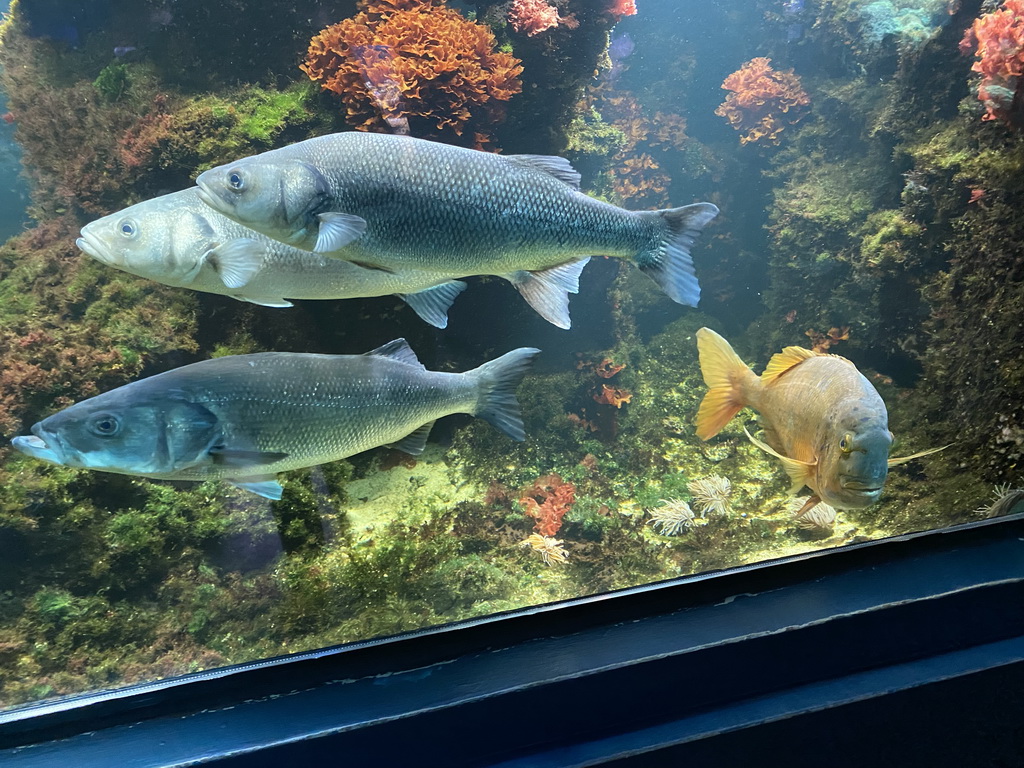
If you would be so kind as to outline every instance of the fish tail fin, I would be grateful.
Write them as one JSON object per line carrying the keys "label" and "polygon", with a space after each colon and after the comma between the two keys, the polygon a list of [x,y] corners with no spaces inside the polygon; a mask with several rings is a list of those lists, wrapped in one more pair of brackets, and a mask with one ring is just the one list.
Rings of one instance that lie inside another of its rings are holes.
{"label": "fish tail fin", "polygon": [[654,280],[670,298],[680,304],[696,307],[699,301],[700,291],[690,250],[704,226],[719,214],[719,210],[714,204],[703,202],[677,208],[642,213],[641,215],[660,218],[664,233],[656,248],[637,254],[633,259],[637,266]]}
{"label": "fish tail fin", "polygon": [[531,366],[540,349],[523,347],[513,350],[464,374],[478,382],[478,400],[473,414],[487,421],[510,437],[518,441],[525,441],[525,431],[522,419],[520,406],[515,395],[515,390]]}
{"label": "fish tail fin", "polygon": [[701,371],[705,382],[709,388],[700,405],[696,419],[696,433],[703,440],[707,440],[719,433],[732,418],[747,404],[744,394],[745,389],[758,383],[756,375],[736,354],[729,343],[717,333],[705,327],[698,330],[696,334]]}

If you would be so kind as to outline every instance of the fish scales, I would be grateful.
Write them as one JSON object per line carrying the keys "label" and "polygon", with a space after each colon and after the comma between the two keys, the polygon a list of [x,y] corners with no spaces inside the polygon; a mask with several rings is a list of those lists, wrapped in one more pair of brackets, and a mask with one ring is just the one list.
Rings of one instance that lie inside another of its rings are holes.
{"label": "fish scales", "polygon": [[519,269],[538,270],[574,258],[594,254],[624,256],[655,247],[660,237],[654,223],[610,204],[582,195],[549,173],[499,155],[387,135],[347,133],[316,138],[273,152],[310,162],[327,175],[337,193],[337,209],[366,218],[368,231],[346,249],[346,258],[386,267],[411,267],[448,274],[471,274],[481,269],[499,275]]}

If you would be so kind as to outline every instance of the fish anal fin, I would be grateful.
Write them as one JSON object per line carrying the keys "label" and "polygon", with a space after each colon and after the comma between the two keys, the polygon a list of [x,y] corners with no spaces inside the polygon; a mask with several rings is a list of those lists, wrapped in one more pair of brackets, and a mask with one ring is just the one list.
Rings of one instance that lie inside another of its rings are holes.
{"label": "fish anal fin", "polygon": [[415,430],[400,440],[392,444],[391,447],[412,455],[420,455],[425,448],[429,434],[434,424],[434,421],[430,421]]}
{"label": "fish anal fin", "polygon": [[225,481],[234,486],[272,500],[279,500],[282,498],[283,488],[277,480],[272,476],[260,476],[247,478],[229,479]]}
{"label": "fish anal fin", "polygon": [[558,156],[519,154],[506,156],[509,161],[542,171],[564,183],[576,190],[580,190],[581,174],[573,168],[570,162],[565,158]]}
{"label": "fish anal fin", "polygon": [[355,215],[338,212],[327,212],[318,214],[319,226],[314,252],[319,253],[328,253],[342,249],[363,235],[366,231],[367,223],[365,219]]}
{"label": "fish anal fin", "polygon": [[277,308],[289,308],[294,306],[293,303],[281,297],[257,296],[248,296],[240,294],[230,294],[231,298],[261,306]]}
{"label": "fish anal fin", "polygon": [[452,303],[459,294],[467,288],[467,284],[461,281],[450,281],[413,293],[399,295],[416,313],[419,317],[432,326],[443,329],[447,327],[448,319],[447,313]]}
{"label": "fish anal fin", "polygon": [[399,338],[385,344],[375,349],[365,353],[366,356],[375,356],[388,358],[403,363],[415,366],[422,369],[425,369],[408,343],[404,338]]}
{"label": "fish anal fin", "polygon": [[580,273],[589,261],[590,256],[574,261],[565,263],[539,271],[520,271],[507,276],[510,281],[534,310],[546,320],[559,328],[568,329],[572,326],[569,314],[569,294],[578,294]]}
{"label": "fish anal fin", "polygon": [[936,453],[944,450],[952,445],[952,443],[941,447],[925,450],[908,456],[892,458],[888,459],[887,463],[890,468],[904,464],[916,459]]}
{"label": "fish anal fin", "polygon": [[736,354],[729,343],[720,335],[708,328],[700,328],[696,335],[702,376],[709,389],[702,400],[695,421],[697,436],[706,441],[720,432],[725,426],[746,404],[743,394],[744,379],[757,380],[749,368]]}
{"label": "fish anal fin", "polygon": [[744,432],[752,444],[763,451],[779,459],[782,463],[784,469],[792,482],[790,493],[795,493],[805,486],[812,487],[811,483],[814,479],[817,462],[805,462],[787,457],[780,453],[764,442],[754,437],[745,427]]}

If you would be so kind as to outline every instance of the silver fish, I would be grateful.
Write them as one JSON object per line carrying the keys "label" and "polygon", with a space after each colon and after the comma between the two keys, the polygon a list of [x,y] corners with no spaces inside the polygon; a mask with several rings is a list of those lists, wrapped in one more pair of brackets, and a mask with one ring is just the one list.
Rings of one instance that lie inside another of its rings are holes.
{"label": "silver fish", "polygon": [[75,244],[88,255],[112,267],[169,285],[229,296],[237,299],[269,307],[291,307],[290,299],[343,299],[398,294],[427,322],[439,328],[447,327],[447,310],[466,284],[419,271],[389,272],[362,268],[351,263],[296,249],[248,229],[200,202],[195,187],[142,202],[87,224]]}
{"label": "silver fish", "polygon": [[239,223],[296,247],[384,270],[412,269],[454,277],[491,274],[508,278],[541,315],[559,327],[569,328],[568,294],[577,292],[579,274],[591,255],[626,257],[653,278],[674,301],[695,307],[699,301],[699,287],[689,251],[701,229],[719,212],[710,202],[657,211],[631,212],[580,193],[580,176],[564,158],[532,155],[499,155],[402,136],[352,132],[317,137],[205,171],[197,178],[201,200]]}
{"label": "silver fish", "polygon": [[56,464],[159,479],[188,480],[221,479],[268,498],[279,499],[282,492],[274,473],[337,460],[387,443],[412,454],[421,453],[434,420],[453,413],[468,413],[484,419],[515,440],[526,439],[515,391],[539,350],[521,347],[464,374],[427,371],[403,338],[362,355],[323,355],[274,352],[216,358],[175,369],[124,386],[73,405],[32,426],[32,435],[13,438],[12,446],[30,456]]}

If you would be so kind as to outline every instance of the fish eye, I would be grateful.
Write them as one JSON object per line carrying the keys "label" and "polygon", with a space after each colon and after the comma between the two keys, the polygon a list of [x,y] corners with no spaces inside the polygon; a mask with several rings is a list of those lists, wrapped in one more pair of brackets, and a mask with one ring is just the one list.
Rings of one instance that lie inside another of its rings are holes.
{"label": "fish eye", "polygon": [[116,435],[120,427],[120,423],[116,416],[108,413],[100,413],[95,416],[90,423],[90,428],[95,434],[106,437]]}
{"label": "fish eye", "polygon": [[135,223],[133,219],[127,218],[121,220],[118,226],[118,230],[124,237],[129,238],[134,237],[138,230],[137,224]]}
{"label": "fish eye", "polygon": [[852,451],[852,442],[853,444],[852,436],[846,433],[841,439],[839,445],[840,450],[845,453],[848,453]]}
{"label": "fish eye", "polygon": [[242,174],[237,170],[229,172],[227,178],[230,188],[236,191],[241,191],[244,187],[244,180]]}

